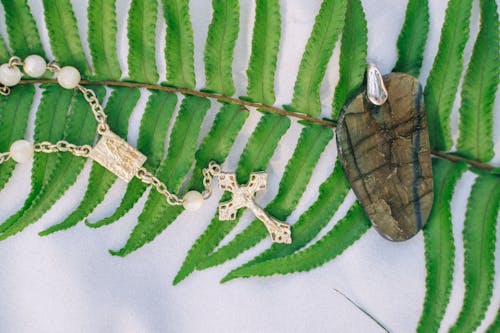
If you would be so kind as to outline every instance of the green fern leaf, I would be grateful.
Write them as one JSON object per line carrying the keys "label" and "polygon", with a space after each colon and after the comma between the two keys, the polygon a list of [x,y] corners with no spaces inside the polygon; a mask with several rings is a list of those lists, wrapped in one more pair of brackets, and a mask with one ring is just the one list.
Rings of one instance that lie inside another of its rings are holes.
{"label": "green fern leaf", "polygon": [[430,143],[432,149],[444,151],[450,149],[452,142],[450,132],[450,115],[463,67],[463,51],[469,35],[469,25],[472,0],[450,0],[447,8],[438,51],[424,91],[428,121]]}
{"label": "green fern leaf", "polygon": [[142,0],[133,0],[129,9],[128,28],[129,51],[128,56],[129,76],[132,81],[152,83],[156,83],[159,79],[156,67],[155,46],[155,32],[157,19],[158,5],[158,1]]}
{"label": "green fern leaf", "polygon": [[8,61],[10,57],[9,51],[8,50],[4,39],[0,37],[0,62],[4,63]]}
{"label": "green fern leaf", "polygon": [[9,37],[9,43],[15,55],[23,58],[32,54],[37,54],[41,56],[45,55],[35,22],[28,5],[27,0],[1,0],[6,14],[6,20],[7,30]]}
{"label": "green fern leaf", "polygon": [[43,0],[44,12],[46,24],[48,30],[52,50],[54,55],[61,65],[70,65],[79,69],[82,74],[89,76],[90,72],[86,57],[83,50],[78,31],[76,20],[70,0]]}
{"label": "green fern leaf", "polygon": [[426,282],[426,294],[421,317],[418,326],[417,332],[437,332],[441,321],[444,315],[449,300],[454,267],[454,242],[453,237],[450,204],[455,186],[458,180],[466,168],[465,164],[456,164],[440,159],[433,159],[433,166],[434,188],[435,197],[433,207],[424,231],[426,266],[427,271]]}
{"label": "green fern leaf", "polygon": [[88,6],[88,16],[89,21],[88,28],[88,41],[92,57],[96,80],[118,80],[121,76],[121,71],[117,56],[116,41],[117,29],[116,12],[115,8],[116,4],[115,1],[105,0],[90,0]]}
{"label": "green fern leaf", "polygon": [[[288,256],[268,260],[246,268],[241,268],[237,277],[264,276],[268,276],[276,274],[286,274],[307,271],[322,265],[341,254],[365,233],[370,228],[370,224],[364,213],[362,207],[356,202],[348,212],[346,216],[342,219],[320,240],[309,247],[299,252],[294,253]],[[235,278],[236,276],[229,274],[220,281],[223,283]]]}
{"label": "green fern leaf", "polygon": [[[9,96],[0,96],[0,128],[7,129],[0,131],[0,151],[3,152],[8,151],[11,144],[16,140],[24,138],[28,122],[28,118],[35,91],[34,86],[23,86],[13,90]],[[14,161],[11,160],[0,165],[0,190],[4,187],[10,178],[15,165]]]}
{"label": "green fern leaf", "polygon": [[399,57],[393,71],[405,73],[418,77],[419,75],[423,59],[423,55],[429,29],[429,15],[428,0],[410,0],[407,5],[405,19],[397,44]]}
{"label": "green fern leaf", "polygon": [[[164,182],[171,193],[179,193],[183,180],[190,170],[195,153],[198,137],[192,133],[199,133],[202,122],[210,105],[209,100],[195,96],[186,96],[182,102],[181,107],[171,134],[167,157],[160,165],[157,172],[157,177]],[[166,204],[165,197],[155,191],[151,191],[145,205],[143,210],[138,219],[138,223],[132,232],[124,247],[117,251],[109,251],[114,255],[125,256],[151,241],[173,221],[182,211],[182,206],[171,207],[170,211],[174,219],[166,216],[165,212],[170,206]]]}
{"label": "green fern leaf", "polygon": [[476,40],[468,69],[464,79],[462,89],[460,113],[461,117],[460,124],[460,135],[458,141],[458,152],[465,157],[485,162],[494,157],[493,146],[493,106],[496,92],[500,79],[500,50],[499,19],[495,0],[481,0],[481,27]]}
{"label": "green fern leaf", "polygon": [[339,81],[335,91],[332,108],[332,115],[333,119],[337,119],[341,109],[348,99],[363,83],[364,75],[366,68],[367,46],[367,24],[362,5],[360,0],[347,0],[347,6],[341,44]]}
{"label": "green fern leaf", "polygon": [[268,105],[272,105],[275,101],[274,90],[274,77],[276,69],[277,57],[280,45],[281,29],[281,21],[279,0],[256,0],[256,7],[252,46],[252,51],[247,72],[248,82],[247,92],[248,96],[251,100],[263,102]]}
{"label": "green fern leaf", "polygon": [[193,33],[189,15],[189,0],[163,0],[163,4],[164,14],[167,25],[167,30],[165,56],[167,65],[167,78],[168,82],[176,86],[190,89],[194,89],[195,85],[194,60],[194,52]]}
{"label": "green fern leaf", "polygon": [[[22,215],[16,220],[11,222],[10,226],[0,234],[0,240],[5,239],[23,230],[24,228],[40,219],[76,180],[85,163],[85,159],[62,153],[57,155],[57,160],[51,173],[46,183],[40,190],[32,201],[29,207],[23,211]],[[66,122],[66,127],[64,131],[64,139],[77,145],[90,144],[93,142],[97,125],[92,113],[90,112],[88,104],[80,93],[72,92],[76,94]],[[104,87],[91,87],[101,99],[104,95]]]}
{"label": "green fern leaf", "polygon": [[[42,86],[44,90],[41,101],[36,114],[34,134],[34,142],[41,142],[46,141],[53,142],[63,139],[67,111],[70,107],[74,92],[59,87],[55,85]],[[58,162],[58,156],[51,154],[35,154],[33,163],[31,181],[31,190],[21,209],[12,215],[0,225],[0,233],[4,232],[16,221],[21,217],[24,211],[28,209],[33,201],[41,190],[48,182]]]}
{"label": "green fern leaf", "polygon": [[338,161],[337,161],[334,171],[321,186],[319,190],[319,196],[315,203],[305,212],[293,226],[293,240],[292,244],[274,244],[268,249],[255,258],[230,272],[224,279],[227,281],[240,276],[241,271],[246,271],[250,267],[265,261],[289,255],[307,245],[326,225],[330,221],[345,197],[349,189],[349,184]]}
{"label": "green fern leaf", "polygon": [[463,231],[464,245],[464,260],[465,294],[462,309],[450,332],[473,332],[479,325],[484,318],[488,306],[491,301],[495,272],[495,260],[494,256],[496,239],[496,225],[500,204],[500,177],[484,173],[479,175],[472,188],[467,207]]}
{"label": "green fern leaf", "polygon": [[[140,151],[148,157],[145,166],[154,173],[159,166],[164,154],[164,143],[168,128],[177,103],[177,95],[173,93],[168,93],[161,91],[152,91],[152,94],[148,100],[141,122],[137,147]],[[135,204],[147,189],[147,186],[138,179],[134,178],[128,185],[124,196],[119,206],[111,216],[94,223],[85,222],[90,227],[96,228],[113,223],[125,215]]]}
{"label": "green fern leaf", "polygon": [[332,54],[335,45],[343,27],[346,9],[346,0],[324,0],[315,21],[314,27],[303,55],[294,89],[292,104],[285,107],[291,111],[295,111],[307,114],[313,116],[317,116],[321,113],[320,96],[320,86],[326,72],[327,66]]}
{"label": "green fern leaf", "polygon": [[[293,154],[286,167],[285,172],[280,183],[278,194],[266,207],[267,212],[278,219],[284,221],[291,214],[298,203],[307,186],[315,166],[326,146],[333,136],[331,128],[315,125],[308,125],[302,131],[296,149]],[[234,258],[244,251],[254,246],[268,235],[267,230],[260,220],[255,219],[246,229],[239,234],[230,242],[208,257],[200,264],[198,268],[203,269],[221,264],[228,260]]]}
{"label": "green fern leaf", "polygon": [[[93,162],[89,178],[89,183],[84,197],[77,208],[63,221],[48,228],[39,234],[43,236],[50,234],[54,232],[67,229],[75,225],[91,213],[99,203],[103,201],[106,194],[117,178],[115,175],[97,163]],[[128,131],[128,122],[131,114],[140,96],[140,90],[134,89],[119,87],[114,90],[106,106],[105,111],[108,117],[107,120],[111,130],[122,138],[126,139]]]}
{"label": "green fern leaf", "polygon": [[239,0],[212,0],[213,12],[212,22],[209,27],[204,57],[206,80],[206,86],[207,90],[229,96],[233,95],[235,90],[232,75],[232,70],[233,54],[239,29]]}

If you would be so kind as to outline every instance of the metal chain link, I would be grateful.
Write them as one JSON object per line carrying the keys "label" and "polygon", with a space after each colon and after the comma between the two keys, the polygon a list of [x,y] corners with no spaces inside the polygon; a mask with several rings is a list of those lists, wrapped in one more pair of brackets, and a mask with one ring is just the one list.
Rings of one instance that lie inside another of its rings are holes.
{"label": "metal chain link", "polygon": [[9,152],[5,152],[7,153],[0,153],[0,164],[4,163],[10,159],[11,159],[11,156]]}
{"label": "metal chain link", "polygon": [[168,191],[167,186],[162,182],[153,174],[143,167],[141,167],[138,171],[136,175],[137,178],[146,184],[150,184],[155,188],[158,193],[166,197],[167,203],[171,205],[182,205],[184,201],[176,195]]}
{"label": "metal chain link", "polygon": [[88,157],[92,148],[90,145],[85,145],[79,146],[68,142],[64,140],[62,140],[55,143],[51,143],[46,141],[39,143],[34,144],[34,151],[37,152],[47,153],[64,152],[69,152],[76,156]]}
{"label": "metal chain link", "polygon": [[212,161],[209,164],[208,168],[204,168],[202,171],[204,177],[203,180],[204,189],[205,189],[202,194],[204,199],[208,199],[212,193],[212,186],[213,179],[214,177],[219,175],[221,171],[221,167],[216,162]]}
{"label": "metal chain link", "polygon": [[84,97],[89,104],[96,120],[98,123],[97,132],[101,135],[108,131],[109,127],[107,123],[107,116],[104,112],[102,107],[94,91],[90,89],[84,87],[80,85],[76,86],[82,93]]}
{"label": "metal chain link", "polygon": [[23,66],[23,62],[22,61],[19,57],[16,56],[12,56],[9,60],[8,62],[8,66],[11,68],[15,66]]}
{"label": "metal chain link", "polygon": [[8,86],[1,86],[0,89],[0,94],[5,95],[3,96],[8,96],[10,94],[11,90]]}

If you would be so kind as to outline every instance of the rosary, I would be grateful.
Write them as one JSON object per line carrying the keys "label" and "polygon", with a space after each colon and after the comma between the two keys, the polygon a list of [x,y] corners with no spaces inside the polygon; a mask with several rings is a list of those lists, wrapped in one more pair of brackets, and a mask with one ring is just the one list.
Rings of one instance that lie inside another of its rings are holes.
{"label": "rosary", "polygon": [[267,173],[251,173],[249,181],[246,185],[238,184],[235,173],[221,172],[221,166],[214,162],[210,162],[207,168],[203,169],[203,182],[205,190],[201,193],[196,191],[189,191],[181,198],[168,190],[167,186],[143,166],[147,158],[135,148],[111,131],[107,123],[107,117],[93,90],[86,88],[79,84],[81,77],[79,71],[74,67],[70,66],[60,67],[54,62],[47,63],[43,58],[37,55],[30,55],[23,61],[18,57],[14,56],[10,58],[9,62],[0,66],[0,93],[6,96],[10,94],[10,88],[18,84],[23,75],[19,67],[23,68],[24,72],[31,77],[40,77],[48,70],[56,75],[57,82],[63,89],[77,89],[81,92],[88,103],[98,124],[96,133],[99,137],[95,146],[85,145],[79,146],[63,140],[54,143],[48,142],[31,143],[25,140],[19,140],[12,143],[8,152],[0,153],[0,165],[10,159],[18,163],[28,163],[33,157],[34,153],[45,153],[68,152],[76,156],[89,158],[98,163],[124,181],[129,182],[135,177],[154,188],[158,193],[164,196],[167,204],[172,205],[181,205],[187,210],[193,211],[202,207],[203,201],[209,198],[212,192],[211,187],[214,178],[218,178],[218,188],[232,193],[232,200],[218,204],[219,220],[223,221],[236,219],[237,211],[241,208],[248,208],[263,222],[268,231],[273,242],[290,244],[292,242],[290,225],[279,221],[266,213],[254,200],[256,192],[265,190],[267,185]]}

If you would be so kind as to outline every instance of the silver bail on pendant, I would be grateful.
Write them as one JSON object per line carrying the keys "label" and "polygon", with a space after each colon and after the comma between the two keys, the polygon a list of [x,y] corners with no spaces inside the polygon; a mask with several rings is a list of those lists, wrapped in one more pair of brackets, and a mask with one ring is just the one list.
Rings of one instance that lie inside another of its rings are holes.
{"label": "silver bail on pendant", "polygon": [[387,90],[384,84],[382,76],[379,69],[373,64],[368,64],[367,73],[367,96],[369,101],[373,104],[379,106],[383,104],[387,101],[388,95]]}

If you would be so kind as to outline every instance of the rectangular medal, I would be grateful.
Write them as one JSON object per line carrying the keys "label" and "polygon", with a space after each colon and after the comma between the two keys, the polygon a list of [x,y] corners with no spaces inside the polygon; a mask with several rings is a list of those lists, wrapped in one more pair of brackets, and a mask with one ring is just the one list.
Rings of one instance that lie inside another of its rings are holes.
{"label": "rectangular medal", "polygon": [[102,136],[90,152],[89,157],[126,182],[130,182],[147,159],[144,155],[113,132],[107,131]]}

